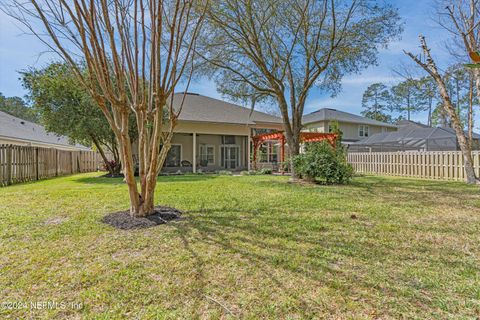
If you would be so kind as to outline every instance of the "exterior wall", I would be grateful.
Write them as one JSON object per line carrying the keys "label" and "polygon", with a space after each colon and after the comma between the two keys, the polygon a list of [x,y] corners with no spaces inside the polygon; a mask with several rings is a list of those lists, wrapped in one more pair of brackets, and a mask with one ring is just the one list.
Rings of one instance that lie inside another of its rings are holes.
{"label": "exterior wall", "polygon": [[5,137],[0,137],[0,144],[26,146],[38,147],[47,148],[53,148],[61,150],[78,151],[89,151],[89,149],[81,149],[74,146],[52,144],[39,142],[26,140],[16,139]]}
{"label": "exterior wall", "polygon": [[198,134],[208,134],[231,135],[240,135],[247,136],[250,130],[248,125],[236,124],[211,123],[199,122],[185,122],[179,121],[175,129],[175,133],[190,133],[195,132]]}
{"label": "exterior wall", "polygon": [[[343,140],[348,141],[358,141],[364,138],[359,136],[359,126],[363,124],[339,122],[339,127],[343,134]],[[322,122],[312,123],[305,126],[308,131],[323,132],[328,132],[328,121],[320,121]],[[374,134],[383,132],[388,131],[388,132],[392,131],[396,131],[396,128],[378,126],[372,125],[368,125],[369,129],[369,136]]]}
{"label": "exterior wall", "polygon": [[[239,164],[235,171],[247,170],[249,161],[248,157],[249,139],[252,128],[279,130],[283,130],[283,124],[279,123],[258,123],[254,125],[198,122],[190,121],[179,121],[175,129],[175,133],[172,139],[172,145],[181,145],[181,160],[187,160],[193,165],[194,161],[193,156],[193,133],[196,133],[196,169],[209,172],[212,171],[225,170],[221,165],[221,158],[222,136],[226,135],[231,136],[235,136],[235,143],[239,148]],[[200,166],[200,144],[210,145],[214,147],[214,164],[203,167]],[[193,171],[193,167],[164,167],[161,171],[168,172],[174,172],[178,171],[189,172]],[[134,145],[134,152],[137,150]]]}
{"label": "exterior wall", "polygon": [[[221,165],[221,159],[222,135],[201,134],[197,134],[196,139],[196,169],[208,172],[222,170],[226,170]],[[172,145],[181,145],[181,161],[185,160],[193,164],[194,161],[193,156],[193,134],[185,133],[175,133],[172,139]],[[234,171],[246,170],[248,165],[247,158],[247,146],[248,136],[237,136],[235,138],[235,145],[238,145],[239,149],[239,164],[237,168],[233,169]],[[205,167],[200,166],[200,145],[210,145],[214,147],[214,164],[210,164]],[[194,169],[190,167],[164,167],[161,171],[168,172],[175,172],[179,170],[183,172],[190,172]]]}

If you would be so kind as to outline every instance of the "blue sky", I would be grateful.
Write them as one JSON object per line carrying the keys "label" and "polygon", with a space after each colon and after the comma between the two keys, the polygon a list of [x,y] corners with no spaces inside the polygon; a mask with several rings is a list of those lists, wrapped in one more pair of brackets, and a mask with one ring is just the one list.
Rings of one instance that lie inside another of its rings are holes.
{"label": "blue sky", "polygon": [[[442,65],[448,63],[448,55],[445,48],[445,41],[449,35],[445,31],[437,26],[434,21],[434,14],[435,0],[402,0],[394,1],[389,1],[397,6],[404,23],[404,31],[401,39],[390,44],[389,49],[381,50],[378,61],[380,65],[370,67],[362,73],[348,76],[343,80],[341,92],[333,98],[317,89],[312,90],[306,105],[306,114],[322,107],[328,107],[359,114],[361,110],[361,99],[364,91],[371,83],[380,82],[391,84],[401,80],[392,70],[403,62],[410,62],[403,53],[403,49],[415,52],[419,52],[418,43],[418,35],[421,33],[425,35],[434,55]],[[41,67],[56,58],[52,55],[45,52],[45,48],[42,43],[32,36],[23,33],[17,22],[0,11],[0,91],[6,96],[22,96],[26,93],[20,84],[18,72],[31,66]],[[220,94],[216,91],[214,84],[208,81],[199,81],[191,85],[190,91],[214,97],[221,98]],[[412,117],[416,120],[426,121],[426,114],[419,114]]]}

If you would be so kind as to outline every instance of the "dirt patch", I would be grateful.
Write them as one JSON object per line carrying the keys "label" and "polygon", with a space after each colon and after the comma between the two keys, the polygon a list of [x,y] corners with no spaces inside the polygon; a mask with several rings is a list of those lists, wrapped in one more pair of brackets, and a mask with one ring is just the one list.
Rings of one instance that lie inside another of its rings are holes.
{"label": "dirt patch", "polygon": [[129,211],[123,211],[109,214],[102,219],[102,222],[112,226],[118,229],[127,230],[148,228],[153,227],[164,224],[168,222],[177,220],[181,220],[181,216],[182,212],[174,208],[161,206],[155,207],[155,213],[147,217],[137,218],[131,217]]}
{"label": "dirt patch", "polygon": [[60,224],[64,222],[69,219],[66,217],[59,216],[57,217],[52,217],[45,220],[44,223],[46,225],[56,225]]}

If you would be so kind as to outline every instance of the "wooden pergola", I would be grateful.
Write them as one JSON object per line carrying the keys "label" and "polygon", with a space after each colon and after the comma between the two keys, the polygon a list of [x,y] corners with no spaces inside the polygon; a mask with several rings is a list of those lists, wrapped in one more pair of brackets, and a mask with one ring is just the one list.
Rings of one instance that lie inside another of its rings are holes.
{"label": "wooden pergola", "polygon": [[[279,141],[281,144],[280,162],[283,163],[285,159],[285,144],[286,140],[285,136],[283,132],[278,131],[278,132],[267,133],[258,135],[252,137],[253,145],[253,162],[256,163],[257,157],[257,151],[261,144],[267,141]],[[339,134],[334,133],[328,133],[306,132],[300,132],[300,143],[317,142],[326,140],[334,148]]]}

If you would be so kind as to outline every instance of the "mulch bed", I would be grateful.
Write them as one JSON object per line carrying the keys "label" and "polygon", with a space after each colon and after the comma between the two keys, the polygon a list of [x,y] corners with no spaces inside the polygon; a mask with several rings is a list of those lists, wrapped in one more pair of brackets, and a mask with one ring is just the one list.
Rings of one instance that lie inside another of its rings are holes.
{"label": "mulch bed", "polygon": [[155,213],[146,217],[137,218],[131,217],[129,210],[109,214],[102,219],[102,222],[112,226],[118,229],[126,230],[147,228],[154,227],[160,225],[165,224],[170,221],[181,220],[181,216],[182,212],[174,208],[162,206],[156,206],[155,209]]}

